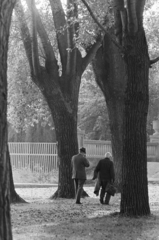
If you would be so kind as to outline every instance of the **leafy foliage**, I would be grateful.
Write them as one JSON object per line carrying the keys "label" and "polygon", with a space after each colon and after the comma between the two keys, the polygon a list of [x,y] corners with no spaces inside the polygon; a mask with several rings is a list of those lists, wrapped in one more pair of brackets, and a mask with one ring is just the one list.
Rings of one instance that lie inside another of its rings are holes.
{"label": "leafy foliage", "polygon": [[[149,0],[151,1],[147,1],[147,2],[144,13],[144,26],[146,33],[146,37],[148,42],[149,52],[151,59],[156,58],[159,54],[159,43],[158,45],[159,39],[159,29],[158,31],[159,20],[158,15],[159,17],[159,4],[157,0],[153,1]],[[158,118],[159,112],[159,79],[158,75],[159,69],[159,64],[158,62],[154,65],[153,65],[150,71],[149,80],[149,109],[147,121],[147,130],[148,134],[152,134],[153,133],[152,126],[152,121],[157,118]]]}
{"label": "leafy foliage", "polygon": [[[35,85],[31,81],[29,72],[29,68],[28,64],[19,32],[18,26],[15,18],[13,18],[11,31],[10,44],[10,55],[8,63],[9,67],[8,75],[9,83],[8,120],[11,124],[17,131],[22,130],[26,130],[28,126],[32,126],[37,122],[42,120],[44,124],[48,123],[51,125],[52,120],[50,114],[50,112],[42,95]],[[81,51],[81,47],[93,44],[95,40],[97,31],[99,30],[98,28],[88,13],[87,10],[79,0],[79,19],[78,19],[80,26],[79,31],[79,37],[76,42]],[[100,108],[97,107],[98,103],[98,100],[96,100],[97,95],[94,95],[94,101],[92,105],[96,107],[92,109],[94,116],[92,119],[92,130],[93,132],[89,134],[91,138],[97,138],[105,139],[105,131],[103,131],[103,127],[105,118],[104,113],[105,105],[104,98],[99,99]],[[55,29],[54,24],[52,20],[51,12],[49,3],[48,1],[44,3],[37,5],[45,28],[48,34],[53,47],[56,54],[56,58],[59,58],[58,55],[57,43],[55,35]],[[98,19],[106,24],[108,23],[108,15],[106,20],[104,11],[101,8],[101,4],[107,11],[111,1],[106,2],[104,1],[98,3],[98,8],[95,0],[90,3],[91,8],[94,10],[96,15]],[[40,57],[40,61],[43,66],[45,55],[42,49],[40,42],[38,38]],[[26,5],[25,9],[25,13],[27,17],[27,21],[31,26],[30,19],[30,14]],[[58,62],[60,70],[61,69],[60,60]],[[88,85],[84,79],[83,85]],[[82,109],[87,111],[86,104],[84,109]],[[73,18],[72,22],[78,20]],[[96,86],[94,86],[94,94],[96,90],[95,91]],[[101,108],[100,112],[96,111]],[[81,92],[84,88],[82,86]],[[85,122],[87,118],[85,115]],[[84,111],[82,113],[84,117]],[[99,95],[103,96],[101,93]],[[12,48],[16,45],[16,47]]]}
{"label": "leafy foliage", "polygon": [[32,126],[40,120],[45,124],[49,122],[51,125],[50,114],[47,104],[41,93],[35,84],[31,81],[29,68],[28,63],[20,37],[18,28],[15,21],[12,21],[11,33],[9,46],[8,61],[8,121],[16,131],[26,130],[28,126]]}
{"label": "leafy foliage", "polygon": [[108,114],[104,97],[101,91],[97,85],[95,81],[93,72],[90,64],[88,68],[85,72],[83,76],[82,81],[80,92],[79,101],[79,127],[85,131],[87,138],[92,139],[110,140],[110,134],[109,123]]}
{"label": "leafy foliage", "polygon": [[[42,121],[44,125],[47,123],[52,124],[50,113],[45,100],[35,84],[33,84],[30,78],[29,68],[23,47],[17,24],[13,15],[10,42],[10,46],[8,62],[8,91],[9,95],[8,102],[8,122],[18,131],[21,129],[25,129],[30,125],[32,126],[39,121]],[[79,122],[79,126],[84,129],[88,138],[95,139],[110,139],[110,134],[107,109],[103,95],[94,81],[94,76],[90,65],[82,77],[82,84],[80,89],[79,104],[79,113],[80,117]],[[155,58],[158,52],[159,54],[158,35],[158,31],[159,20],[158,16],[159,10],[159,4],[157,0],[147,2],[144,14],[144,24],[147,36],[149,47],[150,56]],[[84,5],[79,0],[79,18],[78,20],[80,25],[79,32],[79,37],[77,41],[79,48],[86,46],[94,42],[96,38],[96,35],[99,30]],[[159,80],[158,78],[159,64],[156,64],[150,73],[150,83],[149,87],[150,91],[150,99],[148,121],[148,133],[152,135],[152,121],[159,116],[159,102],[158,98],[159,94]],[[112,1],[88,1],[89,5],[99,21],[109,28],[113,24],[113,20],[111,7]],[[51,15],[49,3],[45,2],[46,3],[37,5],[39,10],[45,27],[51,41],[52,45],[56,51],[56,56],[58,57],[57,45],[55,35],[55,30]],[[45,57],[41,47],[40,48],[41,62]],[[28,16],[28,22],[29,20],[29,12],[27,12]],[[73,19],[72,21],[77,21],[77,19]]]}
{"label": "leafy foliage", "polygon": [[[82,45],[87,46],[94,43],[96,40],[97,36],[101,30],[99,28],[92,18],[88,12],[88,11],[84,5],[84,4],[81,3],[81,0],[78,1],[79,11],[79,20],[78,20],[80,25],[79,32],[79,37],[78,42],[80,46]],[[106,0],[97,1],[95,0],[87,1],[87,2],[95,16],[96,16],[97,20],[107,28],[109,28],[111,27],[113,23],[112,6],[112,0],[104,1]]]}
{"label": "leafy foliage", "polygon": [[156,57],[157,53],[159,54],[159,43],[158,45],[159,39],[159,31],[158,27],[159,23],[159,17],[158,19],[159,13],[159,4],[157,0],[156,0],[149,4],[148,3],[148,7],[145,9],[144,16],[144,26],[146,33],[146,35],[148,43],[149,49],[149,53],[151,57]]}

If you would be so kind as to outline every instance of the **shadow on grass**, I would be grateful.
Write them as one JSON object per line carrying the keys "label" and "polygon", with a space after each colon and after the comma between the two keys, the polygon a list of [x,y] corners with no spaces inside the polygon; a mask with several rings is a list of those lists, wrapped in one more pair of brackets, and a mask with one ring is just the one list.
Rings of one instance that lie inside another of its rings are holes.
{"label": "shadow on grass", "polygon": [[81,240],[88,240],[92,239],[105,240],[109,239],[116,240],[120,240],[118,239],[125,240],[148,240],[152,239],[157,240],[159,236],[159,230],[158,226],[159,220],[159,211],[157,215],[151,215],[147,217],[126,217],[119,215],[119,212],[115,212],[102,217],[85,218],[78,220],[73,220],[69,222],[60,224],[55,226],[54,225],[50,226],[45,226],[42,231],[45,232],[47,236],[56,236],[55,240],[56,239],[65,239],[70,240],[74,239]]}

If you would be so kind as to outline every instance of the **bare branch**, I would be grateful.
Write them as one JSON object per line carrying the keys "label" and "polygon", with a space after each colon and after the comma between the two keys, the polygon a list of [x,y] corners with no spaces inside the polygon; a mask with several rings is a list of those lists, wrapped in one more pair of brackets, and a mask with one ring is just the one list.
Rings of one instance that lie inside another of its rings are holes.
{"label": "bare branch", "polygon": [[125,7],[122,11],[120,11],[122,26],[122,34],[124,37],[127,32],[127,26],[128,28],[127,24],[128,20],[127,19],[127,12]]}
{"label": "bare branch", "polygon": [[[58,76],[58,67],[57,60],[56,60],[54,52],[49,38],[47,33],[42,22],[38,11],[35,6],[34,11],[34,13],[36,17],[37,29],[38,33],[40,37],[41,41],[46,57],[46,65],[47,69],[53,71],[51,72],[57,76]],[[31,8],[30,0],[26,0],[27,3],[29,8]]]}
{"label": "bare branch", "polygon": [[101,45],[101,43],[102,39],[99,40],[95,42],[97,43],[94,43],[87,53],[87,55],[83,58],[82,71],[83,73],[84,71],[88,65],[94,57],[97,51]]}
{"label": "bare branch", "polygon": [[159,61],[159,57],[154,58],[156,59],[150,60],[150,68],[151,66],[152,65]]}
{"label": "bare branch", "polygon": [[75,70],[76,66],[76,60],[78,48],[77,50],[76,46],[75,39],[78,35],[78,29],[79,23],[76,21],[78,17],[78,9],[75,1],[73,0],[67,0],[67,59],[66,70],[66,74],[69,75],[70,71],[71,73],[73,69],[72,66],[73,66]]}
{"label": "bare branch", "polygon": [[120,45],[122,44],[122,24],[120,11],[118,9],[114,8],[114,12],[115,26],[115,35],[117,40]]}
{"label": "bare branch", "polygon": [[140,26],[142,29],[143,25],[143,13],[145,4],[145,0],[139,0],[141,1],[136,1],[136,9],[138,21],[139,28]]}
{"label": "bare branch", "polygon": [[34,71],[32,56],[32,42],[28,26],[27,25],[25,18],[25,14],[24,13],[23,8],[20,1],[17,1],[17,2],[14,9],[15,9],[16,16],[18,20],[20,27],[21,35],[25,50],[27,58],[29,63],[31,74],[32,76],[36,75],[34,73]]}
{"label": "bare branch", "polygon": [[60,54],[62,66],[63,71],[65,71],[67,55],[67,36],[66,25],[65,14],[60,0],[49,0],[50,2],[51,7],[52,11],[53,18],[56,31],[56,35],[57,39],[58,47]]}
{"label": "bare branch", "polygon": [[136,0],[128,0],[126,1],[127,3],[128,22],[128,30],[131,35],[135,35],[137,33],[138,29],[138,22],[136,8]]}
{"label": "bare branch", "polygon": [[35,1],[33,0],[32,1],[31,13],[32,19],[32,33],[33,31],[32,37],[33,41],[32,39],[32,52],[33,62],[35,74],[38,79],[40,75],[40,68],[39,59],[38,48],[37,33],[37,25],[35,13],[34,14],[35,8]]}

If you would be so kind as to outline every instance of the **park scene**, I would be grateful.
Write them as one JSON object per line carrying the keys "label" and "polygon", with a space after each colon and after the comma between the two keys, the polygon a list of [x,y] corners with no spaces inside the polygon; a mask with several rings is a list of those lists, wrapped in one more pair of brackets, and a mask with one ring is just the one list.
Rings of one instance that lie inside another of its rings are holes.
{"label": "park scene", "polygon": [[159,84],[159,2],[154,0],[7,0],[0,0],[0,7],[0,146],[0,239],[5,240],[93,240],[159,240]]}

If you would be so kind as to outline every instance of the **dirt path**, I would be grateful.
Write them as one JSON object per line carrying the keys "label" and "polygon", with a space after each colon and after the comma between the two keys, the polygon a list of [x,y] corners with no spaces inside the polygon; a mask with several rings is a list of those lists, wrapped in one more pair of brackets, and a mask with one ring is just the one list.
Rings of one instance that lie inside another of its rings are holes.
{"label": "dirt path", "polygon": [[[41,198],[33,197],[33,191],[32,194],[32,199],[35,199],[30,204],[12,205],[12,216],[13,234],[14,240],[55,240],[53,239],[62,240],[88,240],[92,239],[97,240],[108,240],[106,239],[119,240],[159,240],[159,185],[149,185],[149,191],[151,211],[153,215],[147,218],[146,217],[133,219],[131,218],[123,218],[114,213],[119,211],[120,198],[119,194],[112,198],[110,206],[99,204],[99,199],[94,197],[92,193],[94,189],[90,187],[85,189],[91,197],[89,198],[83,199],[83,205],[78,205],[74,204],[74,200],[67,200],[63,199],[57,200],[47,200],[43,197],[47,196],[45,189],[45,195]],[[25,188],[25,196],[27,195]],[[28,201],[30,195],[28,193]],[[42,191],[40,188],[41,193],[42,195]]]}

